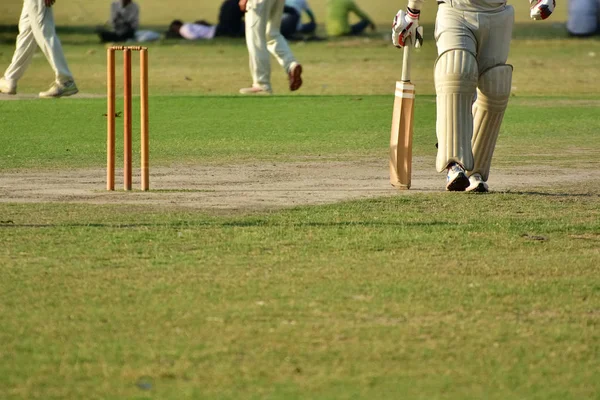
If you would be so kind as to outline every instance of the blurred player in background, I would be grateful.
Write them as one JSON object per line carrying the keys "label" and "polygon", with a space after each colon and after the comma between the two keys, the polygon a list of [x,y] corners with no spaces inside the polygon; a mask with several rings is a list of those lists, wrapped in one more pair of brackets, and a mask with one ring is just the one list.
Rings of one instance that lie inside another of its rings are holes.
{"label": "blurred player in background", "polygon": [[239,89],[241,94],[253,95],[272,94],[272,89],[270,79],[271,70],[269,53],[271,53],[288,74],[290,91],[298,90],[302,84],[302,66],[297,62],[290,49],[286,40],[280,32],[280,28],[284,6],[284,0],[239,0],[239,6],[241,10],[246,12],[245,18],[246,40],[249,56],[250,71],[252,76],[253,82],[251,87]]}
{"label": "blurred player in background", "polygon": [[[506,63],[508,56],[514,20],[514,9],[503,0],[441,0],[439,4],[434,35],[438,54],[434,69],[434,76],[437,98],[437,119],[436,128],[438,145],[436,165],[438,172],[447,172],[446,189],[450,191],[488,192],[487,182],[493,153],[511,90],[512,66]],[[407,10],[398,12],[393,22],[392,35],[393,44],[399,47],[421,43],[416,39],[422,0],[409,0]],[[555,0],[531,0],[530,17],[535,20],[546,19],[554,11]]]}
{"label": "blurred player in background", "polygon": [[[373,31],[377,28],[369,16],[362,10],[358,6],[354,0],[327,0],[327,15],[326,28],[328,36],[360,35],[369,26]],[[352,12],[354,14],[361,20],[355,24],[350,25],[349,21],[349,17]]]}
{"label": "blurred player in background", "polygon": [[219,12],[216,36],[235,37],[244,37],[245,33],[244,18],[244,14],[239,7],[238,0],[225,0],[221,5]]}
{"label": "blurred player in background", "polygon": [[139,6],[131,0],[117,0],[112,3],[110,9],[110,19],[108,25],[112,28],[109,30],[104,27],[98,28],[98,33],[102,42],[124,42],[134,38],[139,25]]}
{"label": "blurred player in background", "polygon": [[38,44],[55,73],[55,81],[48,91],[39,93],[40,97],[46,98],[68,96],[76,94],[78,90],[67,64],[60,41],[56,33],[52,6],[56,0],[24,0],[19,23],[19,34],[16,40],[16,48],[11,63],[0,80],[0,93],[16,94],[18,80],[22,77],[32,60]]}
{"label": "blurred player in background", "polygon": [[[287,38],[294,37],[295,34],[309,35],[314,33],[316,29],[316,19],[314,14],[306,0],[285,0],[285,4],[284,13],[282,18],[281,29],[282,34]],[[302,15],[305,13],[311,21],[305,23],[302,22]]]}
{"label": "blurred player in background", "polygon": [[202,40],[213,39],[216,34],[217,26],[201,20],[193,23],[185,23],[180,20],[173,20],[171,23],[166,34],[166,38],[181,38],[191,40]]}
{"label": "blurred player in background", "polygon": [[571,36],[585,37],[600,34],[600,0],[570,0],[569,2],[567,28],[568,31]]}

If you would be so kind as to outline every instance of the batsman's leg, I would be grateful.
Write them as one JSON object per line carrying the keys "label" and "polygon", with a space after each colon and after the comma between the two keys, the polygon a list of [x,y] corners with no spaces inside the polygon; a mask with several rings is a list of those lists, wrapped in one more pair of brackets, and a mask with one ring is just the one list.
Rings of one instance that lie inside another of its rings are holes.
{"label": "batsman's leg", "polygon": [[472,106],[477,84],[478,69],[476,59],[470,52],[461,49],[446,51],[439,56],[435,66],[435,83],[437,98],[437,117],[436,128],[438,143],[438,150],[436,164],[437,172],[442,172],[455,163],[460,164],[463,168],[468,170],[473,168],[473,156],[471,146],[471,141],[473,129]]}
{"label": "batsman's leg", "polygon": [[481,73],[478,79],[478,96],[473,108],[474,129],[472,143],[474,159],[473,168],[468,171],[470,185],[466,190],[471,191],[487,191],[487,181],[489,174],[492,157],[511,90],[512,66],[506,64],[509,52],[510,44],[514,22],[514,10],[512,6],[508,6],[496,12],[480,13],[479,18],[483,21],[482,28],[476,34],[480,48],[478,55],[478,63]]}
{"label": "batsman's leg", "polygon": [[473,117],[474,123],[472,145],[474,160],[473,168],[468,168],[468,175],[480,174],[483,181],[487,181],[493,154],[500,128],[510,95],[512,78],[512,65],[499,65],[484,71],[479,78],[477,94],[477,99],[473,106]]}

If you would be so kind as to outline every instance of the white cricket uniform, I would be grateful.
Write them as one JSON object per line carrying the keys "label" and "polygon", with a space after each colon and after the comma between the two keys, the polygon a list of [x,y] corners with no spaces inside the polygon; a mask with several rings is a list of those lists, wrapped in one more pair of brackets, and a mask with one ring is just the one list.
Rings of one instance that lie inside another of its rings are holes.
{"label": "white cricket uniform", "polygon": [[[512,74],[512,66],[506,64],[508,57],[514,19],[514,9],[503,0],[445,0],[438,8],[434,35],[438,52],[434,75],[435,79],[437,110],[436,130],[438,141],[437,170],[442,173],[453,163],[458,163],[471,175],[476,173],[481,175],[484,181],[488,179],[492,156],[510,93]],[[409,0],[408,7],[420,9],[423,0]]]}
{"label": "white cricket uniform", "polygon": [[286,72],[289,72],[292,63],[296,61],[289,47],[287,42],[281,33],[280,28],[284,5],[284,0],[248,0],[245,18],[245,33],[247,46],[249,54],[250,71],[253,79],[253,86],[271,91],[270,75],[271,73],[269,52],[273,55]]}
{"label": "white cricket uniform", "polygon": [[57,83],[62,84],[73,80],[73,78],[66,61],[60,41],[56,33],[52,7],[46,7],[43,0],[23,0],[23,7],[19,23],[19,34],[16,40],[16,48],[11,62],[4,75],[5,79],[10,82],[15,84],[20,79],[31,62],[37,46],[39,46],[55,73]]}
{"label": "white cricket uniform", "polygon": [[505,6],[484,11],[468,11],[445,4],[440,4],[438,11],[434,35],[437,43],[438,55],[452,49],[465,49],[477,57],[479,71],[483,72],[493,66],[506,63],[508,56],[514,21],[514,10],[512,6]]}
{"label": "white cricket uniform", "polygon": [[300,17],[298,21],[297,28],[299,30],[301,29],[303,25],[302,20],[302,16],[303,12],[309,10],[308,2],[305,0],[285,0],[285,5],[287,6],[295,9]]}
{"label": "white cricket uniform", "polygon": [[[503,0],[449,0],[439,6],[437,14],[434,34],[439,55],[451,49],[464,49],[476,56],[480,73],[494,65],[505,64],[507,60],[514,22],[514,9]],[[424,0],[410,0],[409,7],[419,9]]]}

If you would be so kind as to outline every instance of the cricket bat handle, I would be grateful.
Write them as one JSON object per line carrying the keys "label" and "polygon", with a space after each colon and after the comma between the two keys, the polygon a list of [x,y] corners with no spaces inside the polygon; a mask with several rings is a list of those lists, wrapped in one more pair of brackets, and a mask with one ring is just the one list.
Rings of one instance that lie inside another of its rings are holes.
{"label": "cricket bat handle", "polygon": [[410,72],[411,67],[410,62],[412,42],[412,40],[409,40],[405,45],[403,48],[403,61],[402,70],[401,81],[406,82],[410,82]]}

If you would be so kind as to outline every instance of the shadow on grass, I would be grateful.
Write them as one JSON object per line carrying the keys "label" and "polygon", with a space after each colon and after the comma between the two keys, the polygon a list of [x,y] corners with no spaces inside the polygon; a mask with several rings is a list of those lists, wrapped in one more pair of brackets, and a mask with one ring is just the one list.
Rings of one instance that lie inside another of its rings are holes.
{"label": "shadow on grass", "polygon": [[[62,34],[60,33],[69,34],[94,34],[96,27],[94,26],[57,26],[56,29],[57,33]],[[0,33],[9,33],[18,34],[18,24],[11,24],[9,25],[0,25]]]}
{"label": "shadow on grass", "polygon": [[[569,197],[580,198],[600,198],[600,194],[596,193],[554,193],[534,191],[507,191],[503,192],[494,192],[497,194],[507,195],[530,196],[558,197],[569,198]],[[493,194],[493,192],[488,194]]]}
{"label": "shadow on grass", "polygon": [[[96,45],[100,46],[104,46],[108,43],[101,43],[97,33],[95,26],[67,26],[63,27],[57,27],[57,33],[63,45],[86,46]],[[164,39],[164,37],[152,42],[148,42],[148,44],[170,45],[201,46],[219,46],[223,45],[234,46],[246,46],[244,38],[229,38],[221,37],[209,40]],[[0,25],[0,44],[7,45],[14,45],[18,34],[18,27],[15,25]],[[144,30],[149,30],[154,31],[162,35],[166,30],[167,26],[157,26],[153,27],[144,27]]]}
{"label": "shadow on grass", "polygon": [[56,224],[19,224],[12,221],[1,221],[0,228],[75,228],[125,229],[140,228],[188,228],[196,227],[219,228],[242,228],[265,227],[316,227],[329,228],[352,227],[420,227],[445,226],[455,226],[455,223],[441,221],[419,222],[390,222],[368,221],[326,222],[284,222],[280,223],[262,220],[256,220],[254,221],[212,222],[197,222],[189,223],[185,222],[164,224],[160,223],[143,223],[123,224],[101,223],[78,223]]}

